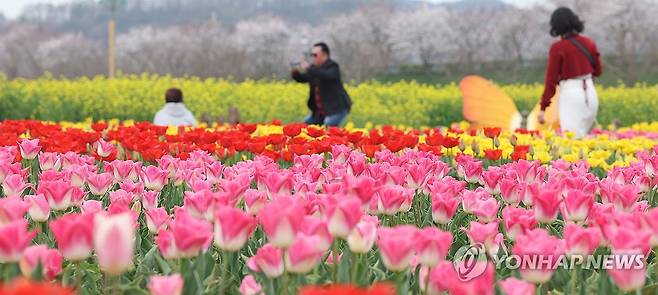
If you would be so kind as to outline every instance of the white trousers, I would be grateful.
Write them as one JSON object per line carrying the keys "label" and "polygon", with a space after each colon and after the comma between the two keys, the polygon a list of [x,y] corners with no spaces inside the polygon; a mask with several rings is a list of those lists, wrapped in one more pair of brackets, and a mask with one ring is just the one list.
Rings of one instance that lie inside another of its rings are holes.
{"label": "white trousers", "polygon": [[560,83],[558,107],[559,113],[560,127],[563,132],[568,131],[574,133],[577,138],[582,138],[588,134],[596,120],[599,103],[598,98],[591,75],[588,75],[580,77],[561,81]]}

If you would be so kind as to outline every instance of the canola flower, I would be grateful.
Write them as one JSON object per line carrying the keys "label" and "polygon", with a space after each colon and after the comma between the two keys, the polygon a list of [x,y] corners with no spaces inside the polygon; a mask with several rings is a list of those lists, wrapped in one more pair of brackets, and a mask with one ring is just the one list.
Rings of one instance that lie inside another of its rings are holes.
{"label": "canola flower", "polygon": [[[163,105],[163,93],[170,87],[180,87],[184,92],[186,104],[197,117],[207,113],[212,116],[226,116],[229,107],[238,107],[243,122],[266,122],[275,118],[287,123],[300,121],[307,113],[306,100],[308,89],[303,85],[286,81],[248,81],[238,82],[221,79],[202,79],[195,77],[176,78],[169,76],[143,74],[122,76],[112,80],[101,77],[64,80],[48,77],[32,80],[21,79],[9,80],[0,76],[0,86],[4,89],[0,94],[0,119],[21,119],[25,118],[58,121],[82,121],[89,117],[95,120],[107,120],[115,118],[124,120],[151,121],[155,112]],[[462,94],[457,84],[431,85],[409,82],[383,83],[372,81],[354,85],[347,85],[347,89],[354,101],[354,108],[348,119],[358,126],[362,126],[369,129],[378,125],[409,126],[416,128],[445,126],[462,120]],[[658,107],[658,93],[655,85],[638,84],[631,86],[620,85],[610,87],[596,86],[600,100],[599,123],[604,127],[616,121],[625,126],[653,121]],[[514,99],[520,110],[530,110],[538,100],[542,92],[542,84],[512,84],[501,88]]]}

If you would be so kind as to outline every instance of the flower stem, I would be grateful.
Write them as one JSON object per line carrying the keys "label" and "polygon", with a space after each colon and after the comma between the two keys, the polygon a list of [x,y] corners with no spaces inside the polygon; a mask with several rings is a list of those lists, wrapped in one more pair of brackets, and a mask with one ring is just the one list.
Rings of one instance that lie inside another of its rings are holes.
{"label": "flower stem", "polygon": [[352,270],[351,271],[351,282],[352,284],[356,284],[357,275],[358,271],[358,259],[359,259],[361,254],[355,253],[353,253],[353,254],[351,257]]}
{"label": "flower stem", "polygon": [[333,282],[336,283],[338,282],[338,268],[339,266],[337,252],[338,254],[338,244],[341,240],[335,239],[332,244],[332,253],[329,255],[332,255],[333,267]]}
{"label": "flower stem", "polygon": [[220,252],[220,253],[222,260],[222,275],[221,273],[222,287],[220,293],[221,294],[225,294],[225,293],[229,288],[229,284],[230,280],[228,280],[229,266],[229,257],[230,253],[225,251]]}

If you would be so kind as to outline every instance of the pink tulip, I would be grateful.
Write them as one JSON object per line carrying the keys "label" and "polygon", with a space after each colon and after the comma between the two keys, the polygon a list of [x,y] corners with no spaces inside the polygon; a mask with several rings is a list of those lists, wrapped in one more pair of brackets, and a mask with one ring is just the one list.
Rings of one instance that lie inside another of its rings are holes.
{"label": "pink tulip", "polygon": [[501,193],[501,185],[500,181],[504,178],[505,172],[502,168],[492,167],[486,171],[482,173],[482,182],[486,191],[492,195],[496,195]]}
{"label": "pink tulip", "polygon": [[205,166],[205,170],[207,178],[207,180],[214,184],[215,184],[219,183],[222,179],[222,178],[224,167],[221,162],[214,162]]}
{"label": "pink tulip", "polygon": [[408,187],[415,190],[424,188],[432,175],[431,173],[435,166],[434,162],[428,159],[424,161],[420,159],[420,163],[407,165],[406,167],[409,173],[407,179]]}
{"label": "pink tulip", "polygon": [[493,222],[485,224],[474,221],[471,221],[469,228],[463,228],[462,230],[466,233],[470,240],[472,244],[480,244],[484,246],[487,253],[491,256],[497,255],[499,249],[503,241],[503,237],[501,233],[499,233],[498,226],[498,221]]}
{"label": "pink tulip", "polygon": [[23,219],[31,205],[26,202],[22,200],[20,196],[11,196],[13,197],[0,198],[0,224],[4,224],[9,223],[13,221]]}
{"label": "pink tulip", "polygon": [[383,185],[405,185],[405,183],[408,173],[405,169],[396,165],[392,165],[385,171],[387,176],[386,181]]}
{"label": "pink tulip", "polygon": [[325,214],[329,231],[334,237],[346,239],[349,234],[359,221],[362,215],[361,207],[361,203],[358,198],[350,197],[341,197],[337,198],[327,198],[327,202],[325,202],[326,211]]}
{"label": "pink tulip", "polygon": [[499,281],[498,284],[504,293],[508,295],[535,295],[535,285],[513,277],[511,277],[504,280]]}
{"label": "pink tulip", "polygon": [[533,204],[536,220],[542,223],[550,223],[554,221],[557,217],[559,208],[561,203],[557,190],[552,190],[548,189],[542,191],[537,195],[533,201]]}
{"label": "pink tulip", "polygon": [[263,294],[262,286],[258,283],[252,275],[248,275],[243,278],[243,279],[239,287],[241,295],[256,295]]}
{"label": "pink tulip", "polygon": [[482,162],[475,160],[468,156],[457,157],[457,172],[460,177],[469,183],[477,183],[480,181],[483,170]]}
{"label": "pink tulip", "polygon": [[139,173],[141,170],[141,162],[123,161],[116,160],[106,165],[106,170],[113,173],[117,182],[122,182],[128,180],[133,182],[137,182],[139,178]]}
{"label": "pink tulip", "polygon": [[28,224],[26,220],[22,219],[0,225],[0,262],[7,263],[18,262],[20,259],[24,250],[30,245],[32,240],[37,235],[36,231],[28,231]]}
{"label": "pink tulip", "polygon": [[129,213],[116,214],[118,215],[107,216],[103,214],[96,214],[94,219],[93,238],[93,242],[98,265],[103,272],[111,276],[115,276],[119,275],[133,267],[133,259],[135,247],[135,228],[132,217]]}
{"label": "pink tulip", "polygon": [[[119,187],[120,189],[125,191],[139,198],[139,197],[143,197],[144,192],[145,193],[144,189],[144,185],[143,182],[133,182],[130,181],[126,182],[122,182]],[[157,191],[156,194],[157,196]]]}
{"label": "pink tulip", "polygon": [[152,209],[157,208],[158,204],[158,200],[160,192],[156,191],[146,191],[141,194],[141,203],[144,209],[149,210],[147,209]]}
{"label": "pink tulip", "polygon": [[276,278],[282,275],[284,271],[283,254],[282,250],[273,246],[273,245],[268,243],[258,249],[256,255],[251,258],[248,263],[248,267],[253,271],[258,272],[262,272],[267,277],[271,279]]}
{"label": "pink tulip", "polygon": [[414,255],[414,247],[415,249],[414,237],[417,230],[414,226],[403,225],[392,228],[385,228],[379,227],[378,232],[379,238],[377,243],[384,266],[388,269],[395,272],[401,272],[409,267],[411,260]]}
{"label": "pink tulip", "polygon": [[214,218],[214,211],[216,199],[216,194],[208,190],[202,190],[197,192],[192,192],[186,191],[184,194],[184,207],[190,215],[196,218],[202,218],[208,221],[212,221]]}
{"label": "pink tulip", "polygon": [[15,174],[7,176],[2,184],[3,191],[6,197],[20,197],[25,190],[26,189],[31,186],[30,184],[25,182],[25,178],[19,174]]}
{"label": "pink tulip", "polygon": [[259,213],[258,218],[268,239],[275,247],[286,248],[292,244],[301,227],[301,223],[305,214],[305,210],[302,204],[298,201],[289,197],[279,197],[266,205]]}
{"label": "pink tulip", "polygon": [[90,173],[86,179],[88,186],[89,184],[90,193],[94,195],[101,196],[108,192],[114,181],[114,176],[109,173],[104,173],[98,174],[94,173]]}
{"label": "pink tulip", "polygon": [[448,261],[439,261],[436,266],[431,269],[425,267],[421,267],[419,275],[419,281],[420,289],[430,295],[441,295],[447,293],[450,289],[454,289],[462,283],[458,278],[454,265]]}
{"label": "pink tulip", "polygon": [[284,258],[286,270],[292,273],[301,274],[307,273],[319,264],[324,253],[324,249],[319,246],[321,242],[320,237],[316,236],[310,236],[300,233],[295,239],[294,243],[286,250]]}
{"label": "pink tulip", "polygon": [[[520,268],[520,275],[526,281],[537,284],[545,283],[550,280],[555,270],[554,266],[564,251],[564,241],[552,236],[544,229],[535,229],[517,237],[516,242],[512,249],[512,253],[521,257],[520,264],[528,266]],[[525,261],[527,259],[530,261]]]}
{"label": "pink tulip", "polygon": [[433,227],[426,227],[428,228],[421,229],[417,231],[415,240],[416,250],[420,263],[425,266],[430,267],[436,266],[440,260],[444,260],[450,249],[453,237],[451,233],[442,231]]}
{"label": "pink tulip", "polygon": [[376,217],[367,215],[363,215],[360,220],[347,238],[347,242],[349,247],[352,252],[360,254],[368,253],[372,248],[377,238],[377,228],[379,224],[379,219]]}
{"label": "pink tulip", "polygon": [[[83,188],[86,183],[87,179],[90,174],[95,173],[89,166],[85,165],[75,165],[66,169],[70,175],[71,184],[77,187]],[[41,176],[43,177],[45,174],[44,172]]]}
{"label": "pink tulip", "polygon": [[180,258],[179,250],[177,249],[172,231],[165,229],[161,229],[158,233],[154,240],[158,247],[162,256],[166,259],[176,259]]}
{"label": "pink tulip", "polygon": [[151,233],[156,234],[162,230],[166,230],[171,220],[171,219],[166,210],[160,207],[146,209],[145,215],[148,229]]}
{"label": "pink tulip", "polygon": [[131,194],[121,189],[118,190],[114,191],[113,191],[109,193],[109,197],[111,205],[112,204],[121,204],[127,206],[128,208],[133,201],[134,196]]}
{"label": "pink tulip", "polygon": [[654,177],[657,172],[658,174],[658,155],[654,155],[646,159],[643,163],[646,175],[649,177]]}
{"label": "pink tulip", "polygon": [[184,282],[182,276],[178,273],[167,276],[161,276],[155,275],[150,277],[147,287],[149,291],[152,295],[178,295],[182,294]]}
{"label": "pink tulip", "polygon": [[520,187],[520,193],[521,199],[523,203],[524,204],[528,206],[533,206],[534,205],[534,201],[538,196],[540,192],[542,189],[540,185],[540,183],[536,182],[535,183],[525,184],[521,184]]}
{"label": "pink tulip", "polygon": [[180,209],[175,211],[175,218],[170,224],[169,229],[173,234],[174,242],[180,258],[190,258],[198,256],[202,251],[206,251],[212,242],[212,226],[208,221],[194,218],[185,211]]}
{"label": "pink tulip", "polygon": [[345,163],[347,160],[349,156],[353,151],[352,149],[345,145],[340,144],[342,145],[332,145],[331,148],[331,153],[333,160],[337,163]]}
{"label": "pink tulip", "polygon": [[112,144],[108,142],[107,142],[101,138],[95,143],[97,156],[98,155],[102,158],[107,158],[112,152],[116,151],[116,147]]}
{"label": "pink tulip", "polygon": [[633,206],[638,200],[640,196],[640,188],[634,185],[626,185],[624,186],[618,187],[614,193],[617,196],[615,201],[613,201],[619,210],[623,210],[628,212],[632,211]]}
{"label": "pink tulip", "polygon": [[93,200],[87,200],[83,202],[82,201],[81,208],[82,213],[86,214],[90,214],[92,215],[97,213],[103,211],[103,206],[101,201]]}
{"label": "pink tulip", "polygon": [[396,214],[399,212],[407,212],[409,209],[413,200],[414,191],[411,189],[396,185],[388,185],[380,188],[378,192],[378,211],[386,215],[391,216]]}
{"label": "pink tulip", "polygon": [[323,262],[327,265],[335,265],[340,263],[342,259],[342,254],[344,253],[334,254],[334,252],[330,250],[325,261]]}
{"label": "pink tulip", "polygon": [[483,222],[490,222],[497,219],[498,210],[500,206],[498,202],[495,198],[489,198],[484,200],[476,199],[471,209],[478,219]]}
{"label": "pink tulip", "polygon": [[300,232],[310,236],[317,236],[320,238],[320,242],[318,246],[322,249],[327,250],[331,247],[333,241],[333,237],[330,233],[326,222],[319,218],[307,215],[308,216],[304,216],[303,223],[302,221]]}
{"label": "pink tulip", "polygon": [[41,151],[41,147],[39,144],[39,140],[37,139],[23,139],[19,144],[20,151],[22,158],[27,160],[31,160],[37,157],[38,153]]}
{"label": "pink tulip", "polygon": [[169,172],[160,168],[156,166],[146,166],[148,167],[143,167],[140,176],[141,179],[144,183],[145,188],[154,191],[161,191],[166,184],[167,184]]}
{"label": "pink tulip", "polygon": [[505,207],[502,212],[502,217],[507,235],[513,242],[517,236],[524,234],[528,231],[536,228],[537,224],[534,214],[532,211],[519,208],[509,207]]}
{"label": "pink tulip", "polygon": [[345,176],[343,179],[343,187],[345,188],[347,196],[358,197],[361,201],[362,204],[369,204],[370,201],[375,195],[379,189],[379,187],[375,180],[371,177],[363,175],[357,177],[351,176]]}
{"label": "pink tulip", "polygon": [[601,236],[600,230],[595,228],[584,228],[572,223],[568,223],[564,228],[564,238],[566,247],[565,249],[566,254],[571,255],[579,255],[583,256],[592,254],[600,244]]}
{"label": "pink tulip", "polygon": [[487,191],[482,188],[479,188],[474,191],[466,190],[462,191],[462,207],[465,213],[473,214],[473,210],[477,207],[479,201],[487,200],[493,198]]}
{"label": "pink tulip", "polygon": [[28,195],[24,196],[24,201],[29,205],[28,213],[31,219],[37,222],[44,222],[48,220],[50,213],[50,207],[43,194],[38,194],[36,195]]}
{"label": "pink tulip", "polygon": [[500,180],[500,184],[501,196],[504,202],[511,205],[517,205],[521,200],[521,194],[520,196],[521,187],[516,179],[504,178]]}
{"label": "pink tulip", "polygon": [[30,278],[39,263],[42,270],[42,276],[49,281],[54,279],[62,270],[62,255],[57,250],[51,249],[44,245],[36,245],[26,248],[20,261],[19,264],[20,269],[23,275]]}
{"label": "pink tulip", "polygon": [[249,189],[244,192],[245,205],[247,212],[253,215],[257,215],[264,206],[267,201],[267,193],[253,189]]}
{"label": "pink tulip", "polygon": [[55,170],[59,170],[61,167],[61,163],[60,159],[59,154],[51,152],[45,152],[38,155],[38,157],[39,165],[42,171]]}
{"label": "pink tulip", "polygon": [[650,242],[651,247],[655,247],[658,246],[658,208],[652,208],[642,215],[643,226],[647,231],[651,235]]}
{"label": "pink tulip", "polygon": [[[27,169],[29,168],[23,169],[22,168],[21,163],[12,163],[14,164],[0,162],[0,182],[4,182],[8,176],[15,174],[17,174],[21,175],[24,180],[27,176]],[[13,162],[13,157],[12,160]]]}
{"label": "pink tulip", "polygon": [[[628,292],[642,288],[646,281],[646,271],[647,263],[646,258],[650,250],[650,246],[649,242],[650,238],[650,234],[639,232],[633,232],[632,229],[625,228],[616,231],[612,234],[607,234],[606,237],[612,249],[612,254],[618,256],[617,260],[621,261],[625,259],[632,262],[630,266],[622,262],[614,262],[611,268],[606,270],[613,281],[623,292]],[[639,257],[640,261],[638,266],[637,260],[633,257]]]}
{"label": "pink tulip", "polygon": [[[493,264],[486,261],[475,261],[473,265],[466,265],[466,261],[456,265],[448,261],[441,261],[436,267],[432,268],[428,278],[427,270],[422,270],[421,278],[427,278],[429,285],[424,288],[428,294],[436,295],[448,293],[451,294],[476,295],[491,295],[495,294],[494,282],[495,276],[495,269]],[[471,278],[467,275],[474,271],[480,271],[481,269],[482,273]]]}
{"label": "pink tulip", "polygon": [[362,173],[365,169],[366,166],[365,155],[357,151],[355,151],[350,154],[348,158],[347,165],[348,170],[347,171],[349,174],[357,176],[362,174]]}
{"label": "pink tulip", "polygon": [[60,180],[56,181],[41,181],[36,192],[44,195],[52,210],[64,210],[78,202],[84,197],[84,191],[78,187],[72,185],[69,181]]}
{"label": "pink tulip", "polygon": [[78,261],[83,260],[90,256],[93,247],[94,233],[94,215],[88,214],[84,214],[70,213],[50,222],[49,226],[55,237],[58,247],[62,254],[67,260],[74,261]]}
{"label": "pink tulip", "polygon": [[214,242],[217,247],[223,250],[231,252],[239,251],[245,244],[253,232],[257,224],[255,218],[242,211],[242,210],[231,207],[223,207],[217,211],[214,229]]}
{"label": "pink tulip", "polygon": [[447,224],[452,218],[461,202],[460,199],[444,193],[439,193],[431,192],[432,204],[432,217],[435,222],[442,225]]}
{"label": "pink tulip", "polygon": [[577,222],[584,221],[587,217],[594,203],[594,195],[586,194],[579,190],[569,190],[561,206],[562,216],[567,220]]}
{"label": "pink tulip", "polygon": [[262,183],[265,185],[267,191],[270,198],[277,198],[275,197],[290,195],[293,185],[293,174],[289,171],[277,171],[273,172],[266,173]]}
{"label": "pink tulip", "polygon": [[244,173],[239,175],[232,179],[223,179],[219,180],[219,188],[224,192],[225,192],[229,199],[236,203],[240,201],[244,196],[245,192],[249,189],[251,183],[251,179],[248,173]]}

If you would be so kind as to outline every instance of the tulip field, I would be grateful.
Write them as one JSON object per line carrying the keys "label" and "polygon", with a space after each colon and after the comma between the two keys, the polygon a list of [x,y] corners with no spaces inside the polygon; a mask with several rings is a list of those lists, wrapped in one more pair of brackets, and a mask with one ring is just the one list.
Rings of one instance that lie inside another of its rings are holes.
{"label": "tulip field", "polygon": [[440,128],[323,128],[291,123],[220,125],[189,128],[162,127],[143,122],[113,120],[81,123],[56,123],[33,120],[0,121],[0,294],[459,294],[503,294],[514,295],[549,294],[657,294],[658,283],[658,123],[639,123],[623,128],[595,129],[587,138],[575,139],[572,134],[521,130],[511,133],[495,128],[471,130],[466,122]]}

